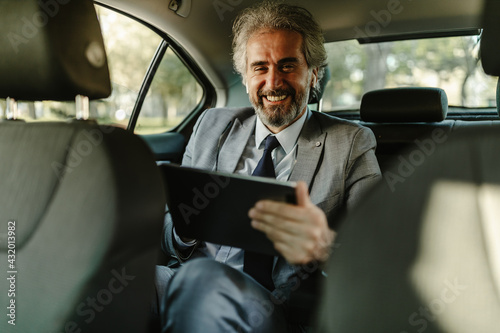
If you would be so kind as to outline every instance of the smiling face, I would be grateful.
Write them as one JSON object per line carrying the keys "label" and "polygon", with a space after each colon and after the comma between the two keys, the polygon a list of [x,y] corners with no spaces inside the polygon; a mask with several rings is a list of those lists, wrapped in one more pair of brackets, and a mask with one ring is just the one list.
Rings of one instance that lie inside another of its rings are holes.
{"label": "smiling face", "polygon": [[250,100],[262,122],[275,134],[291,124],[305,112],[309,95],[310,89],[317,81],[317,69],[309,69],[304,55],[302,51],[302,37],[298,32],[283,30],[266,30],[255,33],[247,42],[247,61],[246,82]]}

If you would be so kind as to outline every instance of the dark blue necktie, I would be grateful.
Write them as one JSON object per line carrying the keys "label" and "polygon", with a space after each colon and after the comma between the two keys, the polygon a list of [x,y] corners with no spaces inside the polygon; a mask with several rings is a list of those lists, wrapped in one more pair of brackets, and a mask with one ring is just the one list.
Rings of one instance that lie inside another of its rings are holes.
{"label": "dark blue necktie", "polygon": [[252,175],[272,178],[276,178],[274,166],[271,155],[272,151],[280,145],[278,141],[275,136],[268,135],[270,136],[266,137],[265,147],[262,158],[261,158],[252,174]]}
{"label": "dark blue necktie", "polygon": [[[244,256],[244,272],[250,275],[262,285],[269,290],[274,290],[274,284],[272,280],[272,270],[274,257],[269,255],[257,253],[249,251],[245,251]],[[275,136],[268,136],[266,139],[264,153],[252,175],[265,177],[276,178],[271,152],[280,145]]]}

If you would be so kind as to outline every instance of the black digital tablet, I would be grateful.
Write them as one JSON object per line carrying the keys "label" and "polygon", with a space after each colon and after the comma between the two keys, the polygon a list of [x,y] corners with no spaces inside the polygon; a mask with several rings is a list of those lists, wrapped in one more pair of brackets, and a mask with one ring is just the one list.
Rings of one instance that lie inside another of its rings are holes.
{"label": "black digital tablet", "polygon": [[274,179],[217,172],[184,167],[174,164],[161,164],[160,168],[164,178],[167,203],[177,233],[181,236],[197,239],[217,244],[232,246],[265,254],[278,255],[272,243],[263,233],[251,227],[248,212],[260,199],[267,199],[291,203],[295,203],[295,183],[278,181]]}

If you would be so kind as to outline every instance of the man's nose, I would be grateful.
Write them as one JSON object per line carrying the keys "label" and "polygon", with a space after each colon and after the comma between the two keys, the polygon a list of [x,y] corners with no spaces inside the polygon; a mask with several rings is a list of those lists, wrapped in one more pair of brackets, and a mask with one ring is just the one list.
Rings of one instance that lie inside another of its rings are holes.
{"label": "man's nose", "polygon": [[283,86],[283,73],[276,68],[273,68],[268,71],[266,79],[266,87],[269,89],[274,90]]}

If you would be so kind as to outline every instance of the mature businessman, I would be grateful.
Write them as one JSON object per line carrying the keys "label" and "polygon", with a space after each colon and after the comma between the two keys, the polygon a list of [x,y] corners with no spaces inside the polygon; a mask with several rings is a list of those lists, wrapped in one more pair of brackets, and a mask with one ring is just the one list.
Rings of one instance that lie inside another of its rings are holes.
{"label": "mature businessman", "polygon": [[321,29],[307,10],[295,6],[265,2],[242,12],[233,25],[233,59],[236,70],[241,74],[253,107],[233,109],[209,109],[200,116],[183,157],[182,165],[205,169],[273,177],[282,180],[297,181],[297,205],[261,200],[249,211],[252,227],[263,232],[270,239],[281,256],[272,258],[261,256],[235,248],[182,238],[177,235],[167,214],[163,238],[164,250],[182,264],[177,268],[160,268],[158,276],[160,288],[163,332],[282,332],[303,329],[289,318],[288,300],[296,285],[294,278],[300,265],[324,262],[328,257],[335,235],[330,226],[334,225],[340,210],[352,208],[370,186],[380,178],[380,172],[374,153],[376,143],[372,131],[353,123],[309,110],[307,106],[310,95],[314,93],[326,65],[326,56]]}

